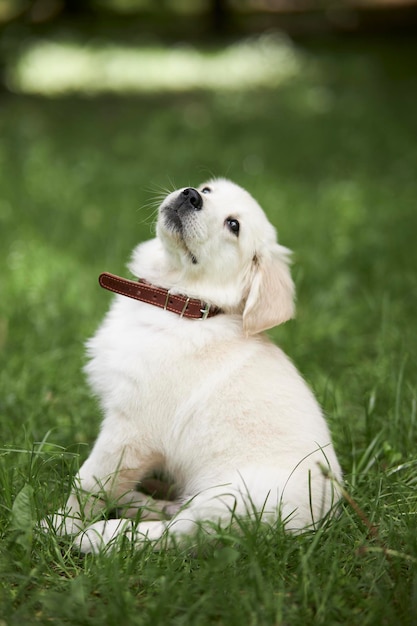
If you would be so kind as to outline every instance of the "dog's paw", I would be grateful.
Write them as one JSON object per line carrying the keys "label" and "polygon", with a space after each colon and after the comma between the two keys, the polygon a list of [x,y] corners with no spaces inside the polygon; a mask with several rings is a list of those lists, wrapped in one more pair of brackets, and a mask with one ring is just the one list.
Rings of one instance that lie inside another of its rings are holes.
{"label": "dog's paw", "polygon": [[112,519],[105,521],[99,521],[90,525],[83,531],[76,536],[74,540],[74,546],[78,548],[83,554],[94,553],[98,553],[102,551],[108,551],[114,549],[119,540],[125,539],[132,541],[135,537],[134,525],[131,520]]}
{"label": "dog's paw", "polygon": [[74,538],[74,546],[78,548],[81,552],[85,554],[89,553],[110,552],[120,546],[120,542],[126,540],[138,547],[148,541],[154,542],[154,549],[159,549],[159,541],[163,536],[167,529],[166,522],[159,521],[140,522],[137,526],[131,520],[125,519],[112,519],[105,521],[100,521],[92,524]]}
{"label": "dog's paw", "polygon": [[183,507],[183,503],[179,501],[172,501],[163,507],[162,511],[166,518],[170,519],[176,515],[181,509]]}

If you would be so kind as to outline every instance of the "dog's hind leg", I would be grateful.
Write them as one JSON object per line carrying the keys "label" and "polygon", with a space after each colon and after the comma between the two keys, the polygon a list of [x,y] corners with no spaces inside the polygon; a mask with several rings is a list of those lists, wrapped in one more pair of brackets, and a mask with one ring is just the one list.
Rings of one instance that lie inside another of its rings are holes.
{"label": "dog's hind leg", "polygon": [[140,512],[140,520],[158,520],[170,518],[179,511],[181,504],[171,500],[156,499],[149,495],[140,491],[130,491],[120,496],[117,500],[116,507],[120,517],[133,518],[137,517]]}

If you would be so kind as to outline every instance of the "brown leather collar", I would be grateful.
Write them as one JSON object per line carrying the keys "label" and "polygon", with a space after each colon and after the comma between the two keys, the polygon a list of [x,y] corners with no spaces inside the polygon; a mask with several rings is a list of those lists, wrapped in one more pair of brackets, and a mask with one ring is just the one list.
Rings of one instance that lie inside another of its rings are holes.
{"label": "brown leather collar", "polygon": [[216,315],[222,312],[218,307],[212,306],[199,300],[182,295],[176,294],[171,294],[168,289],[152,285],[141,279],[137,281],[122,278],[118,276],[105,272],[99,276],[99,283],[103,288],[122,295],[154,305],[187,318],[203,320]]}

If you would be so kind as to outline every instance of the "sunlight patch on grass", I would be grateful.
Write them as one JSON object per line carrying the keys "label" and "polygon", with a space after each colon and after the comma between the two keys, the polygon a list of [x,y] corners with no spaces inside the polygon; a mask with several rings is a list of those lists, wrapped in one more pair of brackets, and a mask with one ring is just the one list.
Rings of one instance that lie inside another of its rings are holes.
{"label": "sunlight patch on grass", "polygon": [[145,47],[130,47],[112,44],[103,46],[47,41],[38,42],[27,48],[9,74],[8,81],[10,87],[17,92],[53,95],[68,92],[88,93],[115,92],[129,93],[140,92],[182,91],[194,89],[223,90],[252,89],[258,87],[276,86],[297,74],[301,69],[302,57],[287,40],[277,35],[265,35],[258,38],[235,43],[217,51],[199,50],[194,47],[183,45],[169,48],[153,46]]}

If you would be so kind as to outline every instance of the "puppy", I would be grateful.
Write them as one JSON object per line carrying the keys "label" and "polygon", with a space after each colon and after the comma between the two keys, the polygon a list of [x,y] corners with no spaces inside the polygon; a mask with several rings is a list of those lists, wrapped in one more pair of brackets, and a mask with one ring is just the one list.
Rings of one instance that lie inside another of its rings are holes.
{"label": "puppy", "polygon": [[[98,439],[76,479],[72,494],[63,509],[43,523],[64,534],[76,534],[75,543],[85,552],[98,551],[123,535],[138,545],[150,539],[157,547],[190,535],[202,524],[227,526],[237,516],[260,516],[268,524],[280,519],[291,532],[313,527],[329,513],[338,497],[337,482],[341,480],[341,472],[323,415],[312,393],[288,358],[262,332],[294,316],[294,288],[288,267],[289,251],[276,242],[276,232],[257,203],[246,191],[226,179],[215,179],[197,188],[183,188],[168,195],[159,208],[156,238],[139,245],[134,251],[130,266],[135,282],[104,274],[101,285],[118,293],[102,325],[88,343],[89,363],[85,368],[92,388],[100,400],[104,416]],[[103,522],[102,515],[104,508],[116,509],[117,517]],[[328,468],[337,480],[326,479],[321,466]]]}

